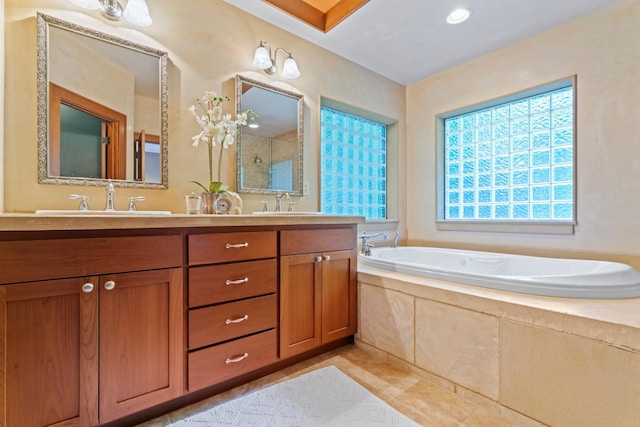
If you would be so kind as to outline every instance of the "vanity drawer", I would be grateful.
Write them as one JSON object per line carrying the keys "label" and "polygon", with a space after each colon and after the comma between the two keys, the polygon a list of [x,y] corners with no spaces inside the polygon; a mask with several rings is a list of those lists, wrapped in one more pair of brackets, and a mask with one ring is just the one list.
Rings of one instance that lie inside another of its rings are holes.
{"label": "vanity drawer", "polygon": [[277,286],[277,259],[267,259],[269,260],[253,261],[240,263],[193,267],[189,268],[189,292],[188,302],[190,308],[246,298],[276,292]]}
{"label": "vanity drawer", "polygon": [[356,228],[350,228],[317,229],[309,230],[285,230],[281,231],[280,242],[280,250],[282,255],[300,254],[307,253],[352,249],[356,248]]}
{"label": "vanity drawer", "polygon": [[277,362],[277,334],[275,329],[216,346],[189,353],[188,358],[188,387],[190,391],[209,386],[241,375],[271,364]]}
{"label": "vanity drawer", "polygon": [[273,328],[277,327],[277,300],[275,294],[221,305],[190,310],[188,314],[189,326],[189,349],[198,348]]}
{"label": "vanity drawer", "polygon": [[205,234],[192,234],[188,236],[189,261],[189,265],[195,265],[219,263],[248,260],[266,258],[275,258],[277,255],[277,231],[257,231],[255,232],[217,233]]}
{"label": "vanity drawer", "polygon": [[96,275],[102,274],[175,267],[181,266],[183,262],[183,248],[182,237],[178,235],[156,236],[104,237],[43,240],[8,241],[0,241],[0,283],[7,283],[46,280],[60,278]]}

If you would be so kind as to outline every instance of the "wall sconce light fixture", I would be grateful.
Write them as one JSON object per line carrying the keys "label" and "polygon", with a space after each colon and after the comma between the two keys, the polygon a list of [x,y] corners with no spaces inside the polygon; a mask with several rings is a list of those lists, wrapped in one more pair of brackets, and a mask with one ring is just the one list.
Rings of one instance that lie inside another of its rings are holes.
{"label": "wall sconce light fixture", "polygon": [[126,7],[124,7],[116,0],[68,0],[72,3],[80,7],[91,10],[99,10],[105,18],[115,21],[120,21],[123,17],[130,22],[139,26],[150,26],[152,23],[152,19],[149,13],[145,0],[128,0]]}
{"label": "wall sconce light fixture", "polygon": [[301,75],[296,62],[291,53],[282,48],[276,48],[272,56],[271,48],[268,42],[261,41],[255,52],[253,63],[254,66],[266,72],[267,74],[272,75],[277,71],[276,64],[276,59],[278,51],[283,51],[288,55],[287,59],[284,61],[282,73],[283,77],[290,79],[295,79]]}

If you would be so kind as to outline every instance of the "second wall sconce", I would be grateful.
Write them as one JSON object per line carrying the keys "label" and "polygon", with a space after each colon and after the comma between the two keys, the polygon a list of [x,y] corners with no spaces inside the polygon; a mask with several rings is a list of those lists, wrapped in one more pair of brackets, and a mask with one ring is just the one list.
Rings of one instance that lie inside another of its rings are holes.
{"label": "second wall sconce", "polygon": [[261,41],[254,55],[253,65],[258,68],[266,72],[267,74],[272,75],[277,71],[276,64],[276,59],[278,51],[282,51],[288,55],[287,59],[284,62],[282,72],[282,76],[289,79],[295,79],[301,75],[296,62],[291,53],[282,48],[276,48],[272,55],[271,47],[268,42]]}
{"label": "second wall sconce", "polygon": [[118,21],[124,17],[127,21],[139,26],[150,26],[152,23],[152,19],[149,13],[145,0],[128,0],[125,8],[116,0],[68,0],[77,6],[87,9],[94,10],[100,10],[103,16],[109,20]]}

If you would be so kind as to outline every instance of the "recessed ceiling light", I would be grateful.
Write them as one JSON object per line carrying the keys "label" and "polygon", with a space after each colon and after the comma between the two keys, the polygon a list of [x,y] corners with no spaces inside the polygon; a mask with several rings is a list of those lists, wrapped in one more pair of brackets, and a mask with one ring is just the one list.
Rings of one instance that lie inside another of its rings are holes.
{"label": "recessed ceiling light", "polygon": [[464,8],[460,8],[453,11],[448,15],[447,19],[447,23],[452,24],[457,24],[461,23],[465,21],[469,18],[471,14],[471,10],[469,9]]}

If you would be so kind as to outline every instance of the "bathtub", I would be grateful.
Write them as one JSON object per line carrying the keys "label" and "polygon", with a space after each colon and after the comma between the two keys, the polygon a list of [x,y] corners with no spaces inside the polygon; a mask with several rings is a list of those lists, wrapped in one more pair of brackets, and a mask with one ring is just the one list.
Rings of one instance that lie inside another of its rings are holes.
{"label": "bathtub", "polygon": [[370,256],[359,255],[358,262],[364,265],[406,274],[495,289],[535,295],[585,299],[616,299],[640,297],[640,273],[628,265],[615,262],[551,258],[428,247],[400,247],[398,248],[374,248]]}

